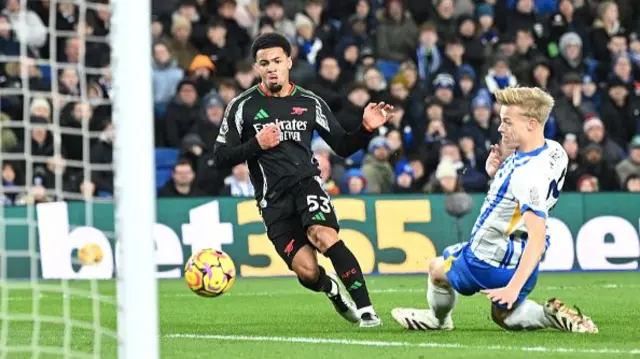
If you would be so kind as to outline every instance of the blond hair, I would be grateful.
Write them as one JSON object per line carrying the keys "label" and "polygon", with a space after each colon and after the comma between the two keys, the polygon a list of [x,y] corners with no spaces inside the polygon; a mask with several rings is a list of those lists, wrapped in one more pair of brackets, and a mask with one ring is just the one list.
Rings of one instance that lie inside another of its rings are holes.
{"label": "blond hair", "polygon": [[513,105],[519,107],[523,116],[534,118],[542,125],[545,123],[551,112],[555,102],[552,96],[539,88],[525,87],[512,87],[496,91],[495,95],[497,102],[503,105]]}

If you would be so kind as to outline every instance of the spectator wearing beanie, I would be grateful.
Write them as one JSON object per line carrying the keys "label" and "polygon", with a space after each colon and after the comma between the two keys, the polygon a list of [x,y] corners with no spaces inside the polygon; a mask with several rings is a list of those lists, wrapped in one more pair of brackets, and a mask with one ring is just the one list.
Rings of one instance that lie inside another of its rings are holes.
{"label": "spectator wearing beanie", "polygon": [[468,65],[462,65],[458,70],[456,77],[456,96],[459,100],[459,105],[465,109],[469,109],[472,100],[476,95],[478,91],[477,76],[475,71],[472,66]]}
{"label": "spectator wearing beanie", "polygon": [[451,74],[441,73],[435,79],[433,83],[434,93],[434,97],[443,105],[444,111],[444,119],[450,136],[454,137],[462,124],[462,119],[467,109],[461,107],[459,101],[455,99],[454,92],[456,84],[455,80]]}
{"label": "spectator wearing beanie", "polygon": [[565,74],[571,72],[577,73],[581,76],[585,75],[588,71],[587,65],[584,59],[585,54],[584,53],[583,40],[576,32],[568,32],[561,36],[559,42],[559,56],[554,59],[554,69],[557,74]]}
{"label": "spectator wearing beanie", "polygon": [[640,135],[635,135],[629,145],[629,154],[627,158],[626,158],[616,165],[615,169],[619,179],[625,189],[625,184],[630,176],[640,176]]}
{"label": "spectator wearing beanie", "polygon": [[34,97],[31,103],[29,112],[31,116],[35,116],[43,118],[47,120],[47,122],[51,122],[51,106],[49,102],[45,98],[41,97]]}
{"label": "spectator wearing beanie", "polygon": [[406,59],[413,51],[416,48],[418,36],[418,28],[409,12],[405,10],[404,5],[402,0],[386,0],[385,8],[378,10],[376,17],[379,23],[377,30],[377,45],[376,43],[378,57],[383,60],[388,60],[400,62]]}
{"label": "spectator wearing beanie", "polygon": [[192,32],[192,27],[191,23],[187,18],[180,16],[174,16],[171,28],[171,32],[172,36],[169,45],[171,52],[174,56],[178,64],[183,70],[187,70],[193,59],[198,53],[198,51],[190,41],[190,37]]}
{"label": "spectator wearing beanie", "polygon": [[492,107],[491,98],[482,94],[480,94],[473,99],[471,106],[471,113],[465,123],[461,132],[463,135],[471,137],[476,147],[476,152],[479,156],[483,157],[488,155],[490,147],[494,144],[500,142],[501,137],[498,131],[498,125],[492,119]]}
{"label": "spectator wearing beanie", "polygon": [[630,88],[631,88],[635,80],[633,72],[632,62],[627,52],[621,54],[617,55],[613,58],[612,63],[611,72],[610,76],[615,77],[620,80]]}
{"label": "spectator wearing beanie", "polygon": [[306,59],[310,65],[315,66],[320,57],[322,51],[325,53],[329,52],[329,46],[325,47],[321,39],[316,36],[316,26],[312,20],[304,14],[300,13],[296,14],[294,23],[297,31],[296,41],[299,49],[299,57]]}
{"label": "spectator wearing beanie", "polygon": [[479,25],[479,29],[478,30],[480,41],[484,48],[484,57],[489,57],[493,56],[493,48],[499,41],[499,32],[495,23],[495,15],[493,6],[489,4],[483,3],[476,6],[476,10],[475,15]]}
{"label": "spectator wearing beanie", "polygon": [[449,194],[463,191],[458,179],[458,173],[454,164],[448,161],[442,161],[438,166],[435,172],[434,178],[435,180],[432,184],[428,184],[426,188],[428,192],[433,193]]}
{"label": "spectator wearing beanie", "polygon": [[594,114],[588,114],[584,123],[584,132],[587,143],[594,143],[600,145],[602,148],[604,160],[608,166],[613,166],[623,159],[623,150],[619,145],[607,137],[605,127],[602,121]]}
{"label": "spectator wearing beanie", "polygon": [[367,181],[361,170],[357,168],[354,168],[349,170],[345,173],[343,181],[343,185],[341,191],[344,194],[353,195],[357,195],[366,193],[367,185]]}
{"label": "spectator wearing beanie", "polygon": [[406,163],[396,172],[396,178],[392,190],[393,193],[410,193],[414,192],[413,186],[414,174],[413,170],[410,164]]}
{"label": "spectator wearing beanie", "polygon": [[361,169],[367,181],[367,193],[373,194],[390,193],[394,180],[393,168],[389,162],[390,148],[387,139],[383,136],[379,136],[372,139],[368,147],[368,154],[366,155]]}
{"label": "spectator wearing beanie", "polygon": [[209,57],[205,55],[199,54],[193,60],[189,68],[189,78],[196,84],[196,88],[199,96],[202,97],[211,91],[214,87],[213,74],[216,69],[216,67]]}

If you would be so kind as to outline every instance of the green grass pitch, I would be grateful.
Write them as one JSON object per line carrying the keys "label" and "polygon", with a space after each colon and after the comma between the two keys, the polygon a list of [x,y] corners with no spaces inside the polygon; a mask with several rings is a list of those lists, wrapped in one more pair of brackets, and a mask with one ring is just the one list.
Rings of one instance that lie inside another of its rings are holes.
{"label": "green grass pitch", "polygon": [[[229,293],[214,299],[201,298],[190,292],[182,280],[163,280],[159,282],[161,349],[162,358],[450,358],[621,358],[640,357],[640,311],[637,303],[640,296],[640,272],[625,273],[576,273],[542,274],[535,290],[529,298],[541,302],[555,295],[569,304],[576,304],[597,323],[601,332],[597,335],[575,335],[550,330],[535,332],[505,332],[489,320],[489,303],[485,296],[461,297],[453,317],[456,328],[453,332],[408,332],[397,325],[390,316],[391,309],[398,306],[425,307],[425,276],[369,276],[367,280],[375,307],[384,322],[381,328],[362,329],[345,321],[335,313],[324,295],[312,293],[299,286],[295,278],[239,278]],[[2,286],[0,349],[6,346],[28,350],[33,347],[44,349],[38,358],[62,358],[46,348],[64,348],[68,352],[92,354],[97,347],[100,353],[88,357],[112,358],[116,356],[116,341],[107,335],[95,334],[91,328],[94,318],[103,327],[114,331],[116,322],[116,308],[114,304],[115,283],[111,281],[99,282],[97,286],[102,303],[83,296],[91,290],[90,283],[79,281],[68,284],[77,294],[68,297],[45,289],[60,287],[59,283],[47,281],[35,302],[31,290],[15,288],[30,282],[11,282]],[[34,358],[31,353],[0,350],[0,358]],[[36,309],[42,322],[34,325],[32,315]],[[144,300],[145,293],[140,293],[140,300]]]}

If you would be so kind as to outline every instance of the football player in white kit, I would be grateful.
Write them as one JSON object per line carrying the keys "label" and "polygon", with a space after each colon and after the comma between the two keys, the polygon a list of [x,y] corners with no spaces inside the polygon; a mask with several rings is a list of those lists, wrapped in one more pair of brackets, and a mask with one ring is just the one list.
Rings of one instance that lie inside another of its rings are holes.
{"label": "football player in white kit", "polygon": [[597,333],[598,329],[590,318],[554,298],[542,305],[527,299],[537,282],[539,262],[551,240],[546,233],[546,217],[557,201],[566,174],[568,159],[567,154],[559,143],[544,138],[543,129],[554,104],[553,98],[539,88],[522,88],[501,89],[494,94],[501,105],[499,130],[502,136],[501,146],[494,145],[486,164],[487,173],[493,180],[468,242],[446,248],[442,256],[431,261],[428,268],[429,276],[426,296],[429,306],[428,310],[397,308],[392,310],[393,319],[408,330],[450,330],[454,327],[451,315],[456,303],[458,293],[467,297],[481,291],[492,301],[491,314],[493,321],[506,330],[530,330],[553,328],[568,332]]}

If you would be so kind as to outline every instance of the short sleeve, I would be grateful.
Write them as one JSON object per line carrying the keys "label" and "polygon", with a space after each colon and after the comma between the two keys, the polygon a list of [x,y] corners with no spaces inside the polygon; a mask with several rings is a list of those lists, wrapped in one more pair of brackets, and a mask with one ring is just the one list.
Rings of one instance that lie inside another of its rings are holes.
{"label": "short sleeve", "polygon": [[515,173],[513,180],[513,193],[520,206],[521,215],[527,211],[531,211],[540,217],[545,218],[548,216],[548,210],[546,204],[545,196],[549,185],[547,178],[546,171],[533,167],[523,168]]}

